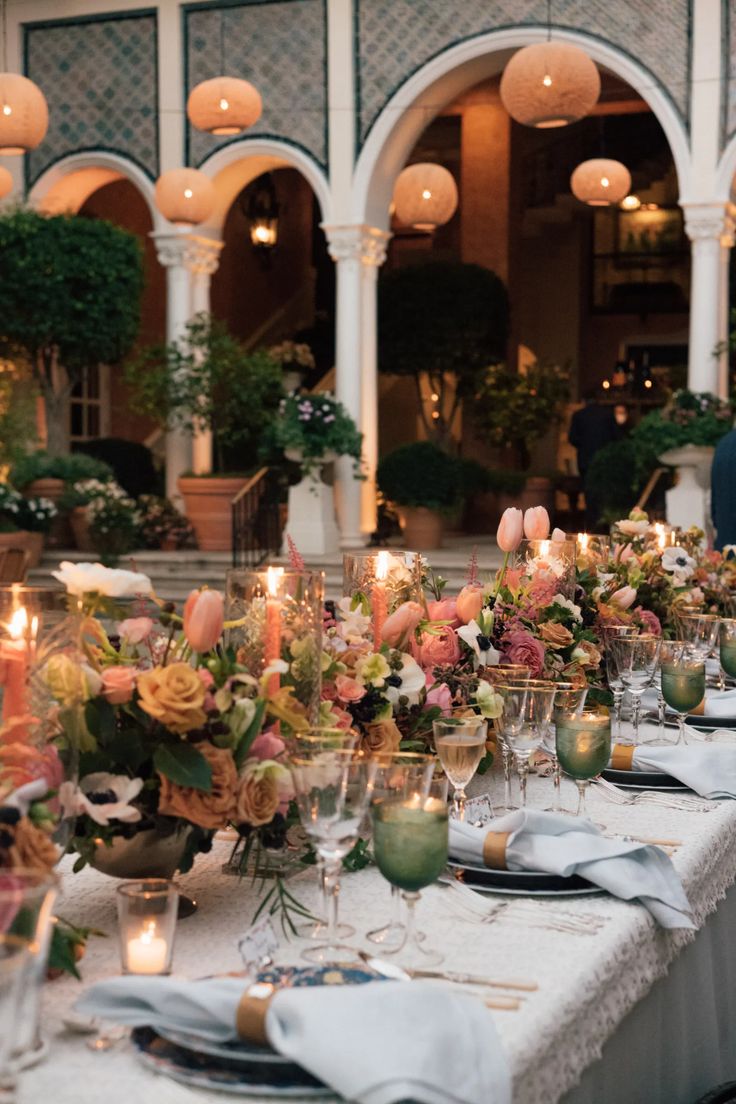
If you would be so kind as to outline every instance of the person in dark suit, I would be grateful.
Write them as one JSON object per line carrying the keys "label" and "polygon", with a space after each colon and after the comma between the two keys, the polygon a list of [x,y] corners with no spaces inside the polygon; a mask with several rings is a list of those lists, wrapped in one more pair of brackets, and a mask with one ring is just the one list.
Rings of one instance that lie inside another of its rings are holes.
{"label": "person in dark suit", "polygon": [[[573,414],[568,435],[569,442],[577,451],[577,465],[584,487],[588,469],[595,453],[607,444],[618,439],[618,429],[612,409],[599,403],[594,389],[583,393],[584,406]],[[594,529],[599,517],[599,508],[586,489],[586,524],[589,529]]]}
{"label": "person in dark suit", "polygon": [[712,465],[711,482],[711,514],[716,533],[715,547],[721,551],[726,544],[736,544],[736,427],[721,439],[716,448]]}

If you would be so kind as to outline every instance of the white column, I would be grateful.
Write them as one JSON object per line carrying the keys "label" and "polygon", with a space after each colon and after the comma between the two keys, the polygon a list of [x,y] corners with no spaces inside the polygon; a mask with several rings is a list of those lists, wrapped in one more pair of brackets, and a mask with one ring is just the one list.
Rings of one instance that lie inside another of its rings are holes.
{"label": "white column", "polygon": [[[210,292],[211,278],[218,266],[223,242],[198,237],[192,244],[190,252],[190,269],[192,274],[191,289],[191,316],[203,313],[210,314]],[[213,449],[212,434],[210,430],[195,424],[193,428],[192,451],[192,471],[198,475],[212,473]]]}
{"label": "white column", "polygon": [[361,526],[364,536],[369,537],[375,531],[377,523],[376,506],[376,481],[375,476],[379,452],[379,419],[377,345],[377,282],[378,270],[385,260],[387,245],[391,234],[376,231],[369,237],[364,239],[363,268],[361,351],[361,414],[360,427],[363,434],[363,455],[365,480],[361,488]]}
{"label": "white column", "polygon": [[[383,260],[388,235],[382,231],[362,225],[324,226],[330,253],[337,266],[336,293],[336,396],[368,439],[374,470],[377,451],[377,405],[375,323],[375,267]],[[336,463],[338,516],[340,525],[342,548],[361,548],[365,543],[361,528],[362,511],[364,506],[361,481],[354,478],[352,460],[343,457]],[[365,501],[369,508],[374,489],[366,491]],[[365,325],[366,304],[373,303],[368,309],[370,326]],[[367,357],[363,351],[366,340],[369,346]],[[366,268],[374,269],[370,276],[366,276]],[[364,375],[371,377],[364,385]]]}
{"label": "white column", "polygon": [[726,400],[729,395],[729,367],[728,338],[730,327],[730,302],[729,289],[730,257],[735,240],[733,218],[729,216],[726,220],[726,225],[720,239],[719,309],[718,326],[719,332],[718,379],[717,395]]}
{"label": "white column", "polygon": [[725,339],[727,332],[722,334],[723,312],[721,293],[723,270],[721,237],[727,230],[725,221],[726,209],[723,203],[684,205],[686,230],[691,242],[691,275],[688,386],[695,391],[717,392],[719,387],[719,359],[717,348],[721,340]]}

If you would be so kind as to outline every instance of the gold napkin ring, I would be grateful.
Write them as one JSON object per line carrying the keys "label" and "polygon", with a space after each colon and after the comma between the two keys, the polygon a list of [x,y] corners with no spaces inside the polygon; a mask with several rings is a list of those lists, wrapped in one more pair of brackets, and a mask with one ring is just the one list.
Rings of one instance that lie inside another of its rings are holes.
{"label": "gold napkin ring", "polygon": [[700,703],[696,707],[690,711],[693,715],[697,715],[701,716],[704,715],[705,709],[705,696]]}
{"label": "gold napkin ring", "polygon": [[506,851],[507,843],[511,833],[488,832],[483,843],[483,861],[485,866],[491,869],[503,870],[507,870],[506,859]]}
{"label": "gold napkin ring", "polygon": [[626,745],[614,744],[612,750],[610,765],[613,770],[628,771],[633,770],[633,756],[635,749],[635,745]]}
{"label": "gold napkin ring", "polygon": [[239,1037],[245,1041],[263,1045],[269,1045],[265,1025],[266,1015],[275,990],[272,984],[258,983],[249,987],[242,996],[236,1012],[236,1029]]}

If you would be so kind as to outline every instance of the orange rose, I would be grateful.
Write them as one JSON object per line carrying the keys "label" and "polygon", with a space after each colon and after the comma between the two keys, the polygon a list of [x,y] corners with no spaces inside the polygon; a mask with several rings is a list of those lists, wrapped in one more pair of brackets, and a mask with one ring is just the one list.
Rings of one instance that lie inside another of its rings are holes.
{"label": "orange rose", "polygon": [[[10,869],[24,868],[45,873],[52,870],[58,860],[58,851],[48,835],[34,824],[28,817],[24,816],[12,827],[4,826],[6,833],[13,836],[13,840],[7,850]],[[0,856],[0,866],[3,860]]]}
{"label": "orange rose", "polygon": [[243,772],[237,796],[237,824],[247,823],[256,828],[270,822],[286,798],[290,780],[289,771],[284,766],[271,761],[250,760],[246,765]]}
{"label": "orange rose", "polygon": [[212,779],[210,792],[178,785],[159,773],[161,785],[158,810],[160,814],[179,817],[206,829],[217,829],[225,826],[236,814],[236,794],[238,783],[238,775],[231,752],[227,749],[216,748],[207,741],[196,745],[211,767]]}
{"label": "orange rose", "polygon": [[577,658],[579,663],[583,666],[593,668],[599,666],[602,660],[602,655],[598,648],[590,642],[584,640],[579,643],[575,649],[576,653],[580,651],[584,652],[584,659],[574,654],[572,658]]}
{"label": "orange rose", "polygon": [[392,754],[398,751],[401,738],[401,734],[394,720],[389,719],[382,721],[378,721],[365,725],[361,742],[361,749],[369,754]]}
{"label": "orange rose", "polygon": [[206,690],[197,672],[184,662],[176,662],[164,667],[157,667],[138,676],[137,686],[141,708],[173,732],[182,735],[200,727],[205,723],[206,715],[203,708]]}
{"label": "orange rose", "polygon": [[573,634],[564,626],[558,623],[552,622],[545,622],[539,625],[539,635],[542,640],[552,648],[557,649],[561,649],[570,645],[574,639]]}

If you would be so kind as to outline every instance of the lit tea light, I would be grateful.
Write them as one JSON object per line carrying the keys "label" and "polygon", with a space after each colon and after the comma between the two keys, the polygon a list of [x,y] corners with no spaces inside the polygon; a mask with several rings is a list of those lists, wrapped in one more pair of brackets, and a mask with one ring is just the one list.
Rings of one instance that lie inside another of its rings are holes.
{"label": "lit tea light", "polygon": [[586,531],[577,535],[577,540],[579,545],[579,549],[581,553],[586,553],[588,549],[589,537]]}
{"label": "lit tea light", "polygon": [[168,949],[167,941],[162,937],[156,934],[157,930],[155,921],[149,921],[144,927],[141,933],[138,937],[129,940],[127,946],[127,973],[153,975],[165,973],[167,967]]}

